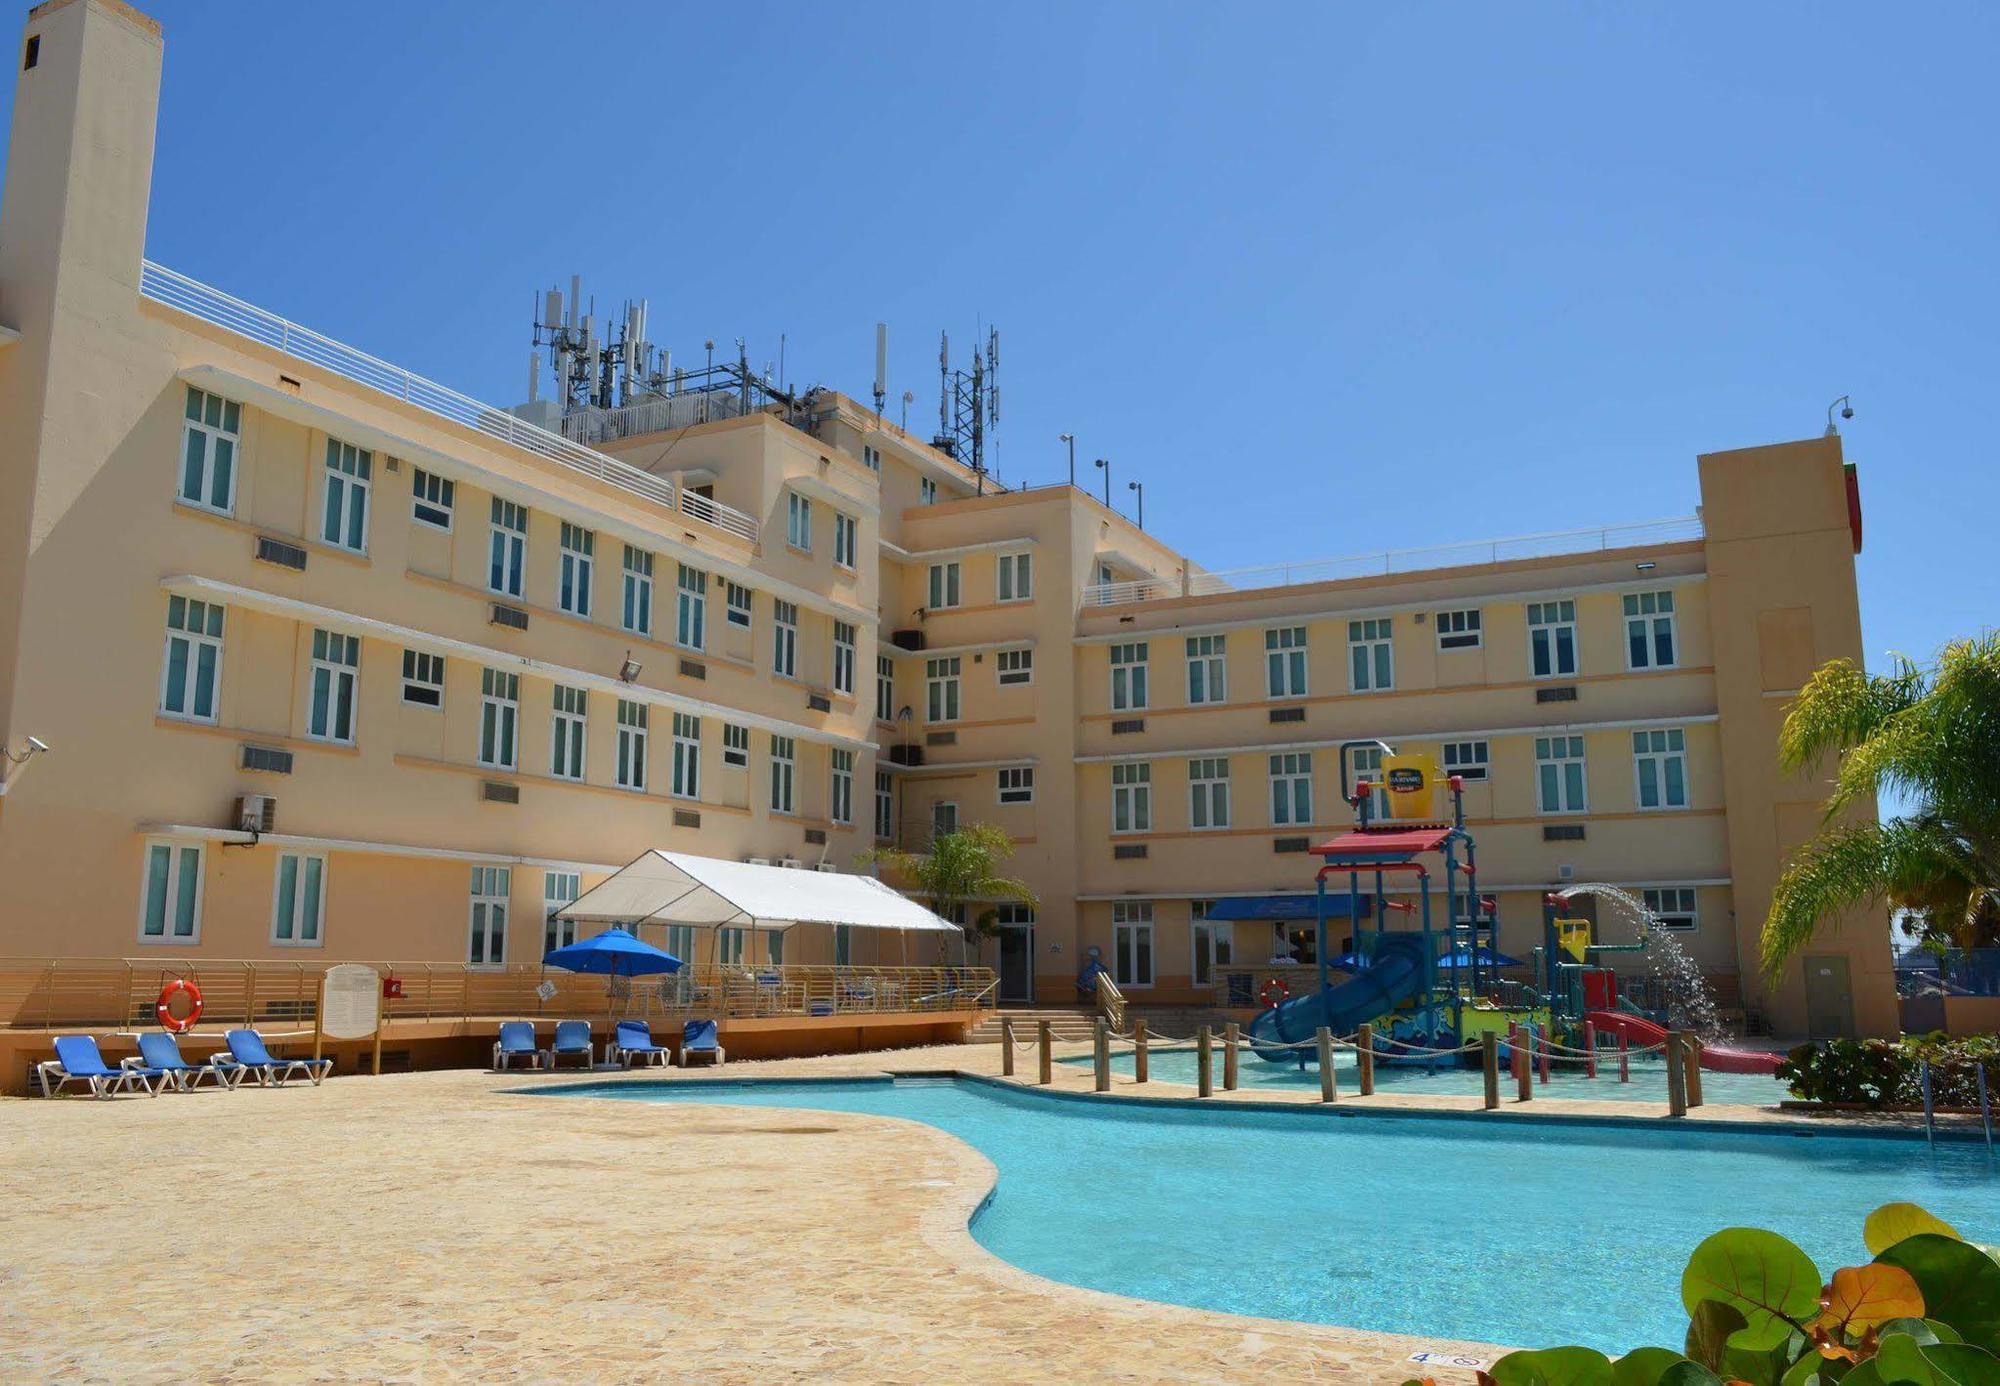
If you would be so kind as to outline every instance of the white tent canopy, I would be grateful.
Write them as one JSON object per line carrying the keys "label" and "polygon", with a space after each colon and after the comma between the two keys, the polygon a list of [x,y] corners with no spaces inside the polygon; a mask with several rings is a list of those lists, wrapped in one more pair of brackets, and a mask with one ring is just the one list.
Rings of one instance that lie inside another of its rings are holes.
{"label": "white tent canopy", "polygon": [[652,849],[559,911],[558,918],[628,924],[650,923],[783,929],[798,924],[829,924],[863,928],[961,933],[960,928],[871,877],[737,862]]}

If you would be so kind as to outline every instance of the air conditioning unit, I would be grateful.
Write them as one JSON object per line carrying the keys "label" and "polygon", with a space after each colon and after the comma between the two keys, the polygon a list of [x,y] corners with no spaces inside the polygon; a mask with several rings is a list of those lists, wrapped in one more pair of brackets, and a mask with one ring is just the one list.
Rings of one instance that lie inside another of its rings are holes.
{"label": "air conditioning unit", "polygon": [[770,859],[761,857],[749,856],[744,858],[745,863],[762,866],[769,866],[772,864]]}
{"label": "air conditioning unit", "polygon": [[838,867],[834,863],[828,862],[815,863],[815,871],[829,873],[838,873]]}
{"label": "air conditioning unit", "polygon": [[275,832],[276,822],[277,798],[270,795],[241,795],[235,799],[234,819],[236,827],[242,831],[261,834]]}
{"label": "air conditioning unit", "polygon": [[785,857],[778,860],[778,865],[783,868],[792,869],[798,869],[802,868],[803,864],[801,860],[794,857]]}
{"label": "air conditioning unit", "polygon": [[1573,865],[1559,865],[1558,870],[1558,874],[1559,880],[1566,881],[1570,881],[1574,879],[1574,869]]}

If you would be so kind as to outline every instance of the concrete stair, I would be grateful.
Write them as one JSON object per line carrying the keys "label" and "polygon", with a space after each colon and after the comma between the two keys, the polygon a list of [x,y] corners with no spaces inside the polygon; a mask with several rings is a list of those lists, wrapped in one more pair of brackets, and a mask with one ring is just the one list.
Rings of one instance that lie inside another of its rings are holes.
{"label": "concrete stair", "polygon": [[1089,1042],[1093,1037],[1097,1012],[1092,1008],[1073,1006],[1051,1006],[1047,1007],[1002,1007],[986,1013],[971,1033],[971,1043],[999,1043],[1003,1018],[1014,1021],[1016,1043],[1026,1043],[1036,1035],[1038,1023],[1046,1018],[1051,1024],[1052,1038],[1057,1042]]}

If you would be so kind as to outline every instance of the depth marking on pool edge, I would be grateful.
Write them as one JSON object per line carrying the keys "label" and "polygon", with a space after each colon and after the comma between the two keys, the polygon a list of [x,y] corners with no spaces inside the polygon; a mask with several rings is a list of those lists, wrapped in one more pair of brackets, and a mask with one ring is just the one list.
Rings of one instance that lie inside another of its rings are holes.
{"label": "depth marking on pool edge", "polygon": [[1405,1360],[1414,1363],[1480,1370],[1487,1367],[1491,1364],[1483,1359],[1445,1352],[1425,1349],[1413,1353]]}

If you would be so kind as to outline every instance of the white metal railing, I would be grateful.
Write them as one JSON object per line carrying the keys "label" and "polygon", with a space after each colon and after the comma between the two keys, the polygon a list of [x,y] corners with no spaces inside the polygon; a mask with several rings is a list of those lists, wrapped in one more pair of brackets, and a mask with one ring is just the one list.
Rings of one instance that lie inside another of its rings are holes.
{"label": "white metal railing", "polygon": [[1699,515],[1546,533],[1423,548],[1405,549],[1288,564],[1089,585],[1083,591],[1086,606],[1105,606],[1329,582],[1340,580],[1543,557],[1564,556],[1698,539],[1705,533]]}
{"label": "white metal railing", "polygon": [[674,430],[740,417],[745,411],[740,395],[735,390],[693,390],[647,400],[616,409],[583,408],[564,416],[561,425],[563,435],[578,444],[597,444],[650,433]]}
{"label": "white metal railing", "polygon": [[718,502],[684,492],[669,479],[657,477],[430,380],[320,334],[151,261],[142,261],[140,292],[145,297],[332,372],[344,378],[531,453],[560,466],[753,542],[759,537],[755,517]]}

